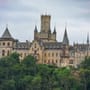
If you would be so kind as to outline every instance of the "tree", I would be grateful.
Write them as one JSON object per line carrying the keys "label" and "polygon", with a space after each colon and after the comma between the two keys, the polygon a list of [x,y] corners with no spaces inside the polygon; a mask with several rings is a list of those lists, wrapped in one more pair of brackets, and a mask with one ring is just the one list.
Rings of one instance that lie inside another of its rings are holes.
{"label": "tree", "polygon": [[1,90],[16,90],[15,84],[15,80],[5,80],[2,84]]}
{"label": "tree", "polygon": [[89,69],[90,69],[90,57],[85,57],[85,60],[80,64],[80,68]]}
{"label": "tree", "polygon": [[90,70],[86,69],[80,69],[81,82],[82,82],[84,90],[90,90]]}

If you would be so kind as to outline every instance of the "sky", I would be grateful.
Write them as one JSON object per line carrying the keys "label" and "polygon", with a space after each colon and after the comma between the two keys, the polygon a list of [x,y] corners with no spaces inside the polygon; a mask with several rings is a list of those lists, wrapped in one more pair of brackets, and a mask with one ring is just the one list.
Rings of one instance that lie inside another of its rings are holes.
{"label": "sky", "polygon": [[65,25],[67,28],[67,30],[70,43],[76,42],[77,43],[86,43],[87,35],[87,33],[90,33],[90,0],[0,0],[0,36],[2,35],[5,29],[7,24],[8,24],[9,31],[10,31],[13,37],[20,40],[21,41],[25,41],[27,40],[32,41],[34,36],[34,29],[36,24],[39,32],[40,30],[41,25],[40,18],[40,17],[43,13],[43,15],[48,14],[46,15],[51,15],[51,29],[53,33],[54,27],[56,27],[57,35],[57,41],[61,42],[63,38],[63,36],[65,29]]}

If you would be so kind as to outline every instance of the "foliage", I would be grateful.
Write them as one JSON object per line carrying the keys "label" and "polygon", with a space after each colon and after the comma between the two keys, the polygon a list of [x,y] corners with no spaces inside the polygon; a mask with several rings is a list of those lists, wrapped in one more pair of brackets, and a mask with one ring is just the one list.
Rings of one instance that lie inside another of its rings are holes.
{"label": "foliage", "polygon": [[23,62],[19,62],[19,54],[15,53],[11,54],[11,55],[0,59],[0,90],[90,90],[90,58],[85,58],[85,61],[82,62],[80,66],[81,67],[77,69],[69,68],[58,68],[55,66],[47,65],[37,64],[35,58],[29,55],[30,56],[25,57],[22,61]]}

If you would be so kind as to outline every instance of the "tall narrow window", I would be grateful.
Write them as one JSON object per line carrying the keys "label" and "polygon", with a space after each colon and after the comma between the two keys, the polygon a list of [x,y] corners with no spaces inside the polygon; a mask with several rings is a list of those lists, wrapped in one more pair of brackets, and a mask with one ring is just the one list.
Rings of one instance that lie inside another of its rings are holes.
{"label": "tall narrow window", "polygon": [[5,56],[5,50],[2,50],[2,56]]}
{"label": "tall narrow window", "polygon": [[49,58],[50,57],[50,53],[48,53]]}
{"label": "tall narrow window", "polygon": [[10,54],[9,50],[8,49],[7,56],[11,55]]}
{"label": "tall narrow window", "polygon": [[58,55],[58,53],[56,53],[56,58]]}
{"label": "tall narrow window", "polygon": [[43,55],[46,56],[46,53]]}

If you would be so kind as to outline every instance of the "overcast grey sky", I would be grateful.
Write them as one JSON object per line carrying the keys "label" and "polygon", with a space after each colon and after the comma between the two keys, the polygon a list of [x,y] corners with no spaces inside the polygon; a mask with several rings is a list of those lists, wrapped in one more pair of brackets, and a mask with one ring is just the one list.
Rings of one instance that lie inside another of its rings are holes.
{"label": "overcast grey sky", "polygon": [[90,0],[0,0],[0,37],[4,31],[6,27],[6,24],[8,24],[9,30],[14,38],[16,38],[20,40],[20,41],[31,40],[29,41],[33,40],[33,34],[35,25],[37,25],[39,32],[40,30],[40,15],[45,14],[47,14],[46,13],[51,15],[51,30],[53,31],[55,25],[57,32],[57,39],[58,41],[62,41],[63,35],[65,28],[65,23],[67,23],[67,28],[69,39],[71,43],[74,42],[79,42],[81,43],[86,42],[86,36],[89,31],[90,33]]}

